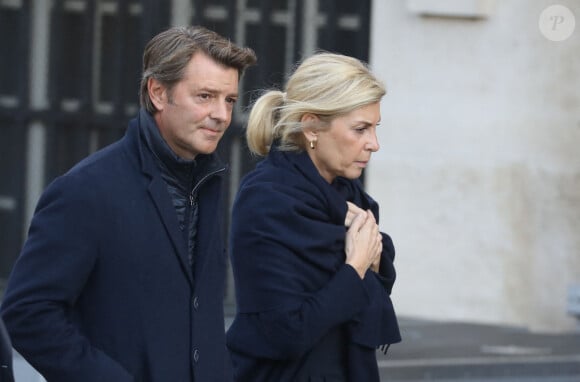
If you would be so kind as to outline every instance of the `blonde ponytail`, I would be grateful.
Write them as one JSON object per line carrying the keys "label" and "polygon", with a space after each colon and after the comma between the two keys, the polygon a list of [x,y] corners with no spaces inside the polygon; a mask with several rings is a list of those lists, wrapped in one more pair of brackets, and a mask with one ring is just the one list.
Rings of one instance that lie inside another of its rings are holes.
{"label": "blonde ponytail", "polygon": [[251,152],[264,157],[269,151],[275,136],[274,130],[278,120],[278,110],[284,105],[284,93],[277,90],[270,90],[265,93],[256,100],[249,115],[246,133],[247,144]]}

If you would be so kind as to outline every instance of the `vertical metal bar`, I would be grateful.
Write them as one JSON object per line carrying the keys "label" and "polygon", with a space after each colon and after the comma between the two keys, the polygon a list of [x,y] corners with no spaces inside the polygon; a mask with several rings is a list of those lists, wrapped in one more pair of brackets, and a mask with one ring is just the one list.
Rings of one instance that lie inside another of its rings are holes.
{"label": "vertical metal bar", "polygon": [[[246,0],[231,0],[230,3],[231,9],[235,9],[234,17],[235,22],[232,31],[234,41],[240,46],[246,46],[246,25],[245,18]],[[240,121],[243,114],[242,105],[244,106],[246,94],[240,93],[241,96],[235,106],[234,114],[235,113],[234,119],[236,122]],[[239,85],[240,89],[245,89],[245,80],[243,77]],[[258,62],[261,64],[260,59],[258,55]]]}
{"label": "vertical metal bar", "polygon": [[[50,2],[45,0],[34,0],[32,7],[30,46],[29,86],[30,104],[29,114],[49,108],[49,87],[48,79],[49,67],[50,17]],[[37,201],[44,187],[45,169],[46,127],[42,122],[34,122],[29,127],[26,146],[25,176],[24,215],[22,231],[23,239],[25,236]]]}
{"label": "vertical metal bar", "polygon": [[25,216],[23,230],[23,238],[26,237],[28,227],[30,223],[37,202],[45,186],[45,171],[46,133],[46,128],[41,122],[34,122],[29,127],[28,131],[26,155],[26,184],[25,207]]}
{"label": "vertical metal bar", "polygon": [[49,107],[48,92],[48,72],[49,66],[50,18],[50,1],[42,0],[35,0],[31,9],[32,16],[30,19],[31,23],[30,44],[30,57],[29,74],[30,82],[27,84],[30,86],[29,95],[30,108],[34,110],[43,110]]}
{"label": "vertical metal bar", "polygon": [[246,35],[245,31],[246,25],[245,18],[246,0],[234,0],[236,3],[236,14],[237,16],[235,20],[235,30],[234,32],[235,40],[239,45],[244,46],[246,43]]}
{"label": "vertical metal bar", "polygon": [[193,0],[172,0],[171,7],[171,20],[170,24],[175,26],[184,25],[188,25],[191,21],[192,16],[193,12]]}
{"label": "vertical metal bar", "polygon": [[82,119],[84,119],[83,128],[87,128],[93,112],[94,104],[95,100],[93,96],[93,88],[94,68],[99,67],[93,63],[93,47],[95,43],[95,0],[87,0],[83,15],[84,21],[84,27],[83,36],[84,38],[83,51],[81,55],[81,77],[84,81],[81,87],[81,93],[79,94],[81,109]]}
{"label": "vertical metal bar", "polygon": [[[241,176],[241,165],[242,161],[241,154],[241,139],[240,134],[230,134],[231,138],[228,143],[229,149],[227,151],[229,154],[228,162],[230,163],[230,172],[227,183],[229,187],[223,192],[227,192],[227,198],[225,198],[227,205],[224,212],[225,216],[224,222],[225,226],[224,232],[226,232],[226,253],[230,254],[227,246],[229,242],[231,208],[238,189],[239,183]],[[224,305],[226,313],[230,315],[234,313],[235,309],[235,284],[232,272],[230,266],[229,257],[227,260],[228,267],[226,275],[226,286],[224,300]]]}
{"label": "vertical metal bar", "polygon": [[318,36],[318,0],[304,0],[302,18],[302,44],[301,42],[302,50],[302,54],[304,57],[309,56],[315,52],[317,46]]}
{"label": "vertical metal bar", "polygon": [[[94,60],[93,71],[91,78],[91,82],[94,83],[92,97],[94,101],[94,107],[97,113],[102,112],[99,107],[101,99],[101,89],[99,84],[103,82],[103,78],[101,78],[101,68],[103,60],[103,55],[101,51],[101,42],[103,38],[103,19],[106,12],[103,3],[99,2],[95,9],[94,20],[94,37],[92,45],[92,59]],[[116,60],[116,56],[110,59]]]}
{"label": "vertical metal bar", "polygon": [[304,48],[303,44],[304,42],[304,17],[305,13],[304,10],[304,6],[305,0],[301,0],[296,2],[296,6],[294,10],[294,16],[293,14],[294,22],[294,29],[295,27],[294,36],[294,50],[292,60],[294,62],[298,61],[302,57],[302,53]]}
{"label": "vertical metal bar", "polygon": [[296,9],[297,7],[296,0],[288,0],[287,7],[288,23],[286,26],[286,38],[285,63],[284,70],[286,74],[290,72],[294,65],[294,57],[296,38]]}

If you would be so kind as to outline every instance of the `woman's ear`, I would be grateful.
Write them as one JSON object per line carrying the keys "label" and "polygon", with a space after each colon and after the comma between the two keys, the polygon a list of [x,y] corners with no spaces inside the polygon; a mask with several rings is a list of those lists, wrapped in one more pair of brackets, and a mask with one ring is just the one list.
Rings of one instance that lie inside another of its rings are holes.
{"label": "woman's ear", "polygon": [[317,130],[316,128],[320,122],[320,120],[318,116],[312,113],[305,113],[301,118],[302,127],[303,125],[302,131],[305,137],[308,142],[316,141],[318,136]]}
{"label": "woman's ear", "polygon": [[163,110],[166,99],[166,95],[167,95],[165,86],[161,84],[158,80],[150,77],[147,82],[147,90],[152,103],[158,111]]}

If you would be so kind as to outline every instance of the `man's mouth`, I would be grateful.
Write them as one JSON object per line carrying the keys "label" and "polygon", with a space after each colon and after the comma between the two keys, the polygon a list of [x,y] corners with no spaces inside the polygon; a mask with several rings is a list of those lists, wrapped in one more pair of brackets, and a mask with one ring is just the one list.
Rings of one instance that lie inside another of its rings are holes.
{"label": "man's mouth", "polygon": [[219,129],[213,128],[201,127],[201,128],[206,134],[214,136],[220,135],[222,132],[222,130],[218,128]]}

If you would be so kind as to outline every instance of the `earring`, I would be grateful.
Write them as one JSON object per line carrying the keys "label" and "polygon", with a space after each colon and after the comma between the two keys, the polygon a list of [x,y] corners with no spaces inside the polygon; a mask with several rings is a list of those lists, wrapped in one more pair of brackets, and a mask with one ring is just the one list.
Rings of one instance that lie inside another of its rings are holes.
{"label": "earring", "polygon": [[309,145],[311,149],[315,149],[316,147],[316,140],[313,140],[309,142]]}

